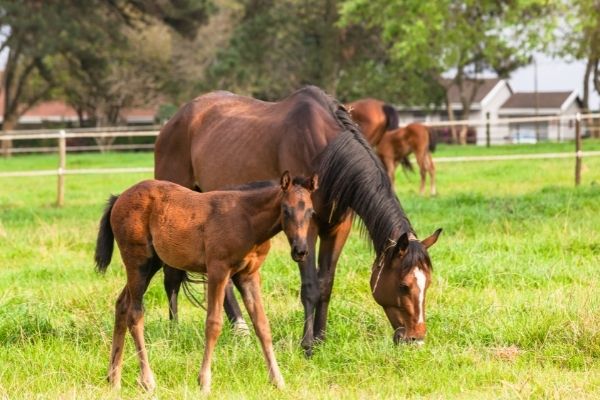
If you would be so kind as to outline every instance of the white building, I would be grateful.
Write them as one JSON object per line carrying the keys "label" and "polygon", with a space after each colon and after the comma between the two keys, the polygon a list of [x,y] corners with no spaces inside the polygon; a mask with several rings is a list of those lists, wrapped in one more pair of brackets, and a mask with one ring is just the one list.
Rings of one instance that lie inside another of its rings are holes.
{"label": "white building", "polygon": [[[580,111],[576,91],[564,92],[538,92],[537,96],[532,92],[513,92],[507,80],[495,78],[480,80],[468,115],[463,115],[459,92],[457,86],[450,86],[448,94],[456,121],[465,119],[480,121],[489,118],[491,123],[490,130],[490,139],[493,144],[536,141],[536,123],[524,123],[505,125],[495,125],[494,122],[500,118],[518,117],[551,116],[570,116]],[[402,125],[417,121],[434,123],[448,121],[448,113],[445,108],[429,112],[419,107],[399,107],[400,124]],[[574,124],[566,121],[561,124],[554,122],[538,122],[537,128],[540,140],[557,140],[572,139],[574,135]],[[482,125],[470,127],[469,142],[481,145],[486,145],[486,128]],[[437,126],[436,129],[441,140],[450,140],[450,128]],[[465,86],[466,93],[471,93],[473,83],[467,82]]]}

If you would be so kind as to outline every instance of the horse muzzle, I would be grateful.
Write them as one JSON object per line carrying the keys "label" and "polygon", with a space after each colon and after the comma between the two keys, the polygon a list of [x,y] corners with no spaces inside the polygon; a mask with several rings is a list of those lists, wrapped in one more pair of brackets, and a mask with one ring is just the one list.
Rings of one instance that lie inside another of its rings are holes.
{"label": "horse muzzle", "polygon": [[393,340],[395,345],[401,344],[408,344],[413,345],[420,346],[424,345],[424,341],[425,335],[407,335],[405,327],[399,327],[394,333]]}
{"label": "horse muzzle", "polygon": [[292,247],[291,256],[293,260],[297,262],[301,262],[305,260],[308,255],[308,250],[305,244],[304,246],[293,245]]}

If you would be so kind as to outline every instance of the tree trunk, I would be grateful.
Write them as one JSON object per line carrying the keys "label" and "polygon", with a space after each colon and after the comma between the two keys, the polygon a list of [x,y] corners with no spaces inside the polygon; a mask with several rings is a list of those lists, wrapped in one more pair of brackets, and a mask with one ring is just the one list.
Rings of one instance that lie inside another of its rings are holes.
{"label": "tree trunk", "polygon": [[[3,129],[4,135],[15,129],[18,120],[18,116],[14,115],[5,116],[3,124]],[[12,146],[13,148],[12,140],[3,140],[1,149],[3,157],[10,157],[12,153]]]}
{"label": "tree trunk", "polygon": [[[445,100],[447,111],[448,118],[449,122],[453,122],[455,121],[455,117],[453,109],[452,109],[450,100],[448,96],[448,90],[446,94]],[[457,142],[458,144],[458,134],[457,129],[455,125],[450,125],[451,139],[452,143],[456,144]]]}

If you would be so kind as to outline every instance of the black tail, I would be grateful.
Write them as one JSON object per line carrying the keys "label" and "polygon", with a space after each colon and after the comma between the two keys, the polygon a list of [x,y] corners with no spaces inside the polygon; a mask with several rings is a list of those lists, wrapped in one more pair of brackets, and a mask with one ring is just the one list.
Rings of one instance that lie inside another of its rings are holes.
{"label": "black tail", "polygon": [[404,171],[414,172],[414,168],[413,168],[412,164],[409,159],[408,156],[405,156],[400,159],[400,163]]}
{"label": "black tail", "polygon": [[435,152],[437,143],[437,132],[432,130],[429,128],[427,128],[429,135],[429,148],[428,146],[430,153],[431,153]]}
{"label": "black tail", "polygon": [[[198,273],[186,272],[184,279],[182,282],[182,286],[184,293],[188,299],[194,306],[199,307],[206,310],[206,290],[207,278],[206,274]],[[198,284],[202,284],[202,290],[197,290],[193,288]]]}
{"label": "black tail", "polygon": [[96,270],[101,273],[104,273],[111,261],[114,245],[114,236],[110,222],[111,211],[118,197],[118,196],[111,195],[108,201],[103,215],[101,219],[96,243],[95,256]]}
{"label": "black tail", "polygon": [[383,111],[386,116],[387,122],[387,126],[386,130],[394,130],[398,128],[399,122],[399,118],[397,110],[392,106],[388,104],[384,104],[383,107]]}

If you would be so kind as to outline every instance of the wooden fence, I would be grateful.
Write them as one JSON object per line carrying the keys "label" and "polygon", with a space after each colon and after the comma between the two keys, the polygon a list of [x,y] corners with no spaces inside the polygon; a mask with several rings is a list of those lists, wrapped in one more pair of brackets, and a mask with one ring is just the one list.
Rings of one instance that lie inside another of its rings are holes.
{"label": "wooden fence", "polygon": [[[24,171],[0,172],[0,178],[6,177],[57,176],[57,199],[56,204],[60,206],[64,205],[65,193],[65,175],[92,174],[141,173],[152,172],[153,167],[121,168],[67,169],[67,150],[72,151],[81,150],[81,146],[67,147],[67,138],[95,138],[99,144],[106,138],[129,137],[154,137],[158,135],[158,128],[138,130],[113,128],[104,130],[92,129],[67,132],[66,130],[50,131],[15,131],[0,135],[0,141],[16,140],[49,139],[57,140],[58,146],[54,148],[43,147],[36,151],[36,148],[28,148],[33,152],[41,152],[58,151],[59,160],[57,169]],[[513,122],[557,121],[574,120],[575,124],[575,148],[573,153],[554,153],[484,156],[452,157],[440,157],[434,158],[435,163],[519,160],[532,159],[542,159],[575,158],[575,185],[579,185],[581,181],[581,174],[582,158],[600,156],[600,151],[592,151],[584,152],[581,147],[581,120],[599,118],[600,114],[577,114],[571,117],[560,116],[532,118],[509,118],[494,120],[475,120],[449,121],[424,123],[429,126],[458,126],[465,125],[472,126],[483,125],[488,127],[487,131],[489,136],[489,126],[505,124]],[[85,146],[86,150],[94,149],[102,150],[119,149],[118,145],[110,146],[100,144],[96,146]],[[140,144],[138,145],[127,145],[126,149],[150,149],[153,145]]]}

